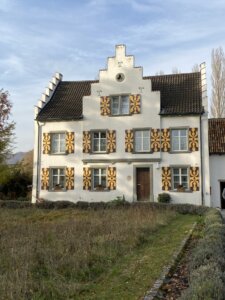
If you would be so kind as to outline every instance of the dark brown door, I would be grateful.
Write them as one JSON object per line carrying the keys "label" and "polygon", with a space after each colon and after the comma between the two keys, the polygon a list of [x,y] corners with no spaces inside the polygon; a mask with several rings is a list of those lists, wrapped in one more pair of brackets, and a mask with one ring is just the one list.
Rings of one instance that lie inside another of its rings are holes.
{"label": "dark brown door", "polygon": [[136,182],[137,200],[140,201],[149,200],[150,196],[150,175],[149,168],[137,168],[136,171]]}

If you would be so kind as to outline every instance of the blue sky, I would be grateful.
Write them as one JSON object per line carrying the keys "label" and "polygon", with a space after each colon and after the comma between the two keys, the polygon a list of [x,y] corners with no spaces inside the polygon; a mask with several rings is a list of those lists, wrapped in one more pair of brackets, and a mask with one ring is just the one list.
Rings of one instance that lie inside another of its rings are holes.
{"label": "blue sky", "polygon": [[208,70],[208,80],[210,76],[210,62],[211,50],[220,46],[225,50],[225,0],[191,0],[187,1],[179,0],[73,0],[38,0],[0,0],[0,87],[10,92],[13,108],[12,118],[16,121],[16,132],[15,151],[26,151],[33,148],[33,109],[52,76],[57,71],[62,73],[65,80],[74,80],[95,79],[98,74],[98,70],[105,67],[107,57],[114,55],[114,48],[116,44],[126,44],[128,54],[135,56],[136,65],[144,67],[144,75],[153,75],[162,69],[165,73],[170,73],[174,67],[183,72],[190,72],[194,64],[206,61]]}

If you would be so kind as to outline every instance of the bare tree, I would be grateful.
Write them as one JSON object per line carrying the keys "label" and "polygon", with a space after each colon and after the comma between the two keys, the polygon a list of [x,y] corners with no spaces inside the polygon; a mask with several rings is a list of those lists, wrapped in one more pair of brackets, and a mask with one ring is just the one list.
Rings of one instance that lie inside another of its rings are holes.
{"label": "bare tree", "polygon": [[225,117],[225,59],[224,52],[221,46],[220,48],[213,49],[211,55],[211,63],[212,73],[211,77],[212,87],[211,110],[211,116],[215,118],[218,118]]}
{"label": "bare tree", "polygon": [[192,68],[192,72],[199,72],[200,71],[199,66],[197,63],[195,64],[194,64]]}
{"label": "bare tree", "polygon": [[173,67],[172,70],[172,74],[178,74],[182,72],[177,68],[177,67]]}
{"label": "bare tree", "polygon": [[161,70],[155,73],[156,76],[163,75],[165,74],[164,71]]}
{"label": "bare tree", "polygon": [[14,122],[9,120],[11,112],[12,105],[9,99],[9,94],[8,92],[3,90],[4,89],[0,89],[0,165],[3,163],[6,158],[8,158],[11,153],[12,147],[12,143],[13,131],[15,127],[15,123]]}

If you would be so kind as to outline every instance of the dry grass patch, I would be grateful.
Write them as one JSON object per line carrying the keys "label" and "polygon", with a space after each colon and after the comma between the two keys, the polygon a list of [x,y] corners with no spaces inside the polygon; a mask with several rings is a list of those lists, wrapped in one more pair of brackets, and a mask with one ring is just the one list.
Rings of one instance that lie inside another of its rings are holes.
{"label": "dry grass patch", "polygon": [[160,211],[145,207],[92,211],[85,211],[70,209],[54,211],[31,209],[10,210],[0,209],[0,299],[78,299],[84,292],[92,287],[94,283],[110,270],[117,260],[132,253],[136,249],[140,249],[149,242],[153,232],[162,226],[167,224],[176,219],[176,213],[171,211]]}

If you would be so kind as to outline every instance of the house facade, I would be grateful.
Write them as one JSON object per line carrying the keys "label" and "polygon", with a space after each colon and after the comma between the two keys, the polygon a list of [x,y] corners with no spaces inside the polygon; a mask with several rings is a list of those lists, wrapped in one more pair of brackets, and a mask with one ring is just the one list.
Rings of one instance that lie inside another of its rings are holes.
{"label": "house facade", "polygon": [[54,201],[60,200],[79,201],[108,201],[124,196],[127,201],[157,201],[158,194],[165,192],[171,195],[172,203],[187,203],[212,206],[210,193],[208,125],[208,111],[205,63],[201,65],[200,72],[193,73],[152,76],[143,76],[143,68],[134,66],[134,57],[126,54],[125,45],[118,45],[115,52],[115,56],[107,58],[107,68],[99,71],[99,80],[91,81],[62,81],[62,74],[56,73],[35,109],[35,134],[33,183],[32,202],[44,199]]}

